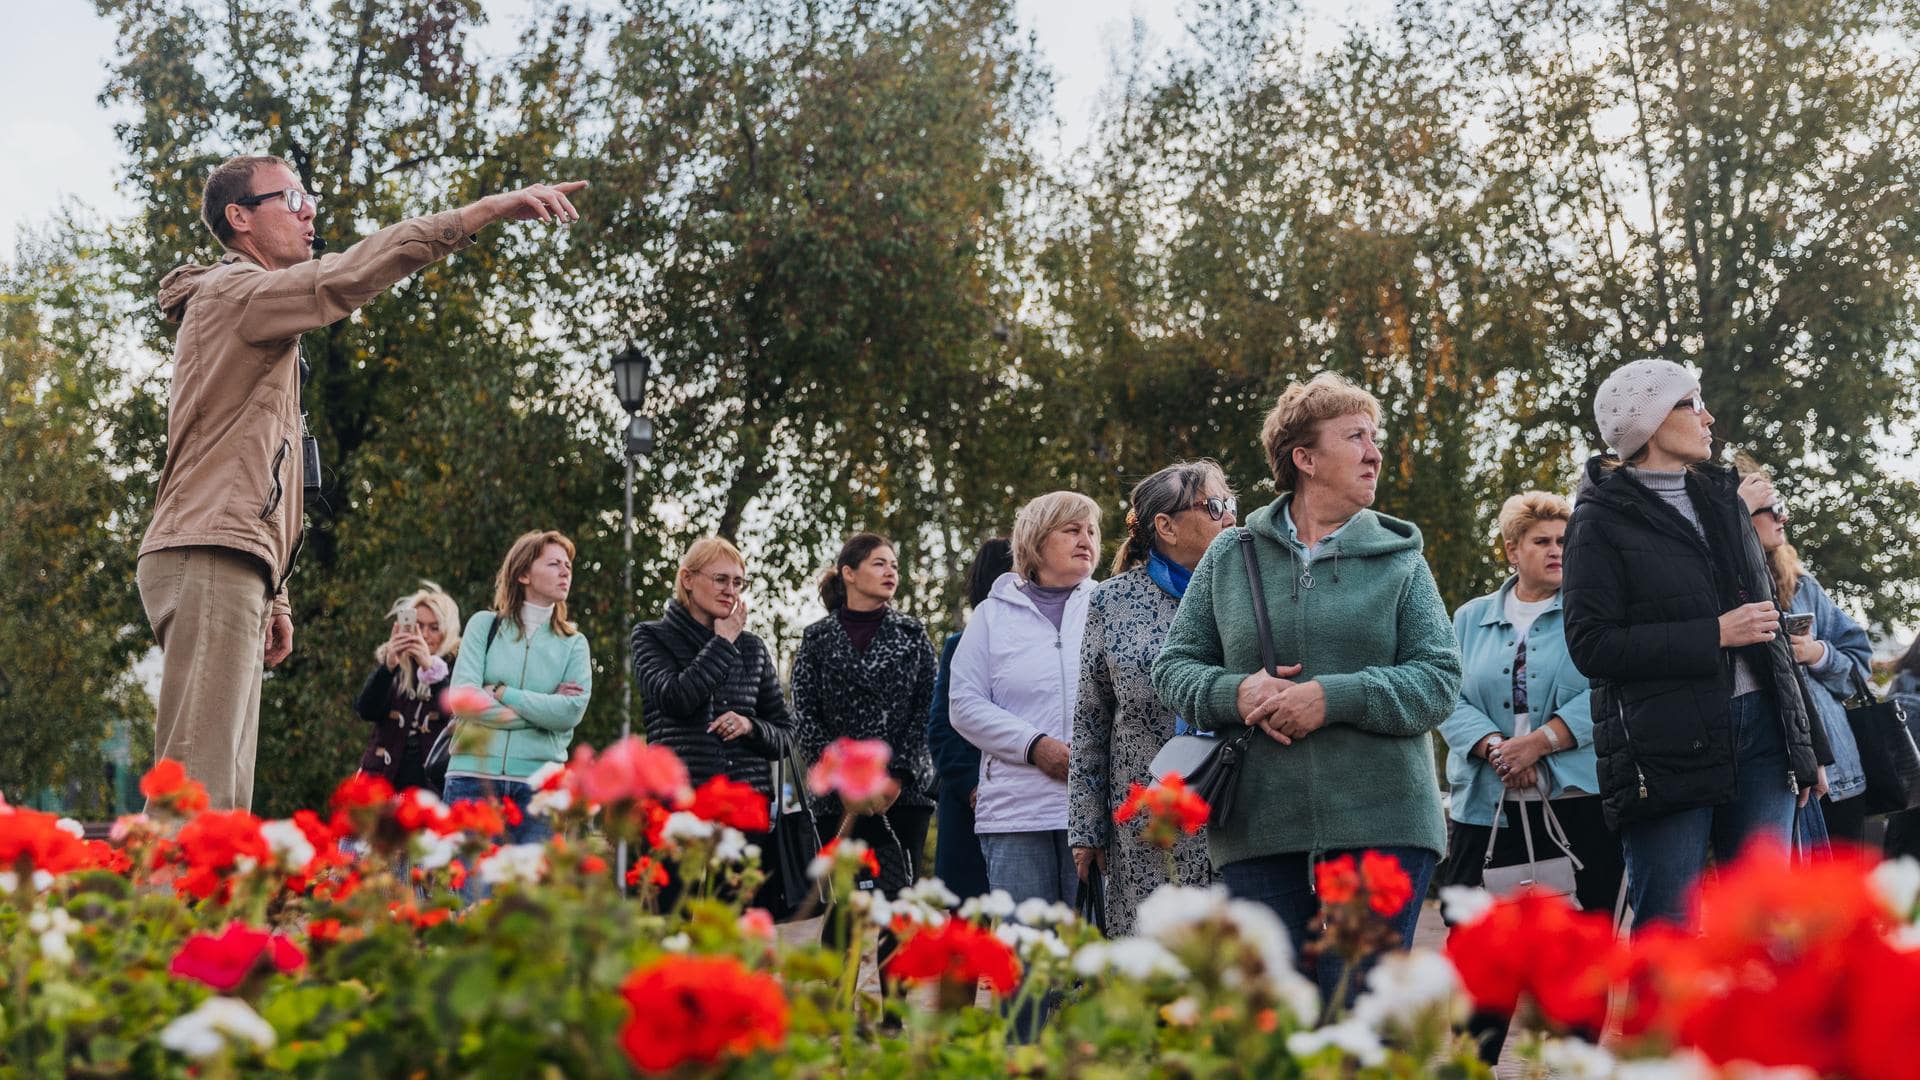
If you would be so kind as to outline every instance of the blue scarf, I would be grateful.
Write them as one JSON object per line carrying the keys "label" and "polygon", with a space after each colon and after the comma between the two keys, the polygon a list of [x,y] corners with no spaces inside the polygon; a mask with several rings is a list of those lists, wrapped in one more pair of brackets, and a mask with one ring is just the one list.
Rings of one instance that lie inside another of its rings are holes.
{"label": "blue scarf", "polygon": [[1156,550],[1150,552],[1147,567],[1151,580],[1166,593],[1177,600],[1183,596],[1191,580],[1192,571],[1185,567],[1163,556]]}

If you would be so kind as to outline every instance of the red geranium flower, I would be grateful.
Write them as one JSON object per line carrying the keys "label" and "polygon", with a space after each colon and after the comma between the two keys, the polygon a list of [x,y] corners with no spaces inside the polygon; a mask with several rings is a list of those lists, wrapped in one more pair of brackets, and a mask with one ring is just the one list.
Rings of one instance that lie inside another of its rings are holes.
{"label": "red geranium flower", "polygon": [[685,765],[673,751],[663,746],[649,745],[637,737],[629,736],[604,749],[597,756],[586,746],[577,748],[568,770],[578,796],[604,806],[622,802],[658,800],[673,806],[680,806],[690,796],[690,778]]}
{"label": "red geranium flower", "polygon": [[163,757],[144,775],[140,783],[140,791],[156,808],[182,816],[188,816],[208,807],[209,799],[204,786],[188,777],[180,762]]}
{"label": "red geranium flower", "polygon": [[1019,982],[1019,965],[1011,948],[994,934],[959,919],[950,919],[936,927],[922,927],[906,939],[888,960],[885,971],[890,977],[908,982],[939,981],[971,991],[983,978],[997,995],[1010,993]]}
{"label": "red geranium flower", "polygon": [[282,973],[296,971],[305,964],[305,953],[287,937],[250,928],[234,921],[219,936],[198,932],[187,939],[170,963],[169,970],[174,975],[195,979],[223,993],[231,992],[265,963]]}
{"label": "red geranium flower", "polygon": [[628,870],[626,880],[628,887],[638,888],[644,883],[663,889],[669,882],[669,875],[664,866],[651,857],[640,856]]}
{"label": "red geranium flower", "polygon": [[892,754],[891,748],[882,740],[858,740],[842,737],[827,746],[819,759],[809,770],[807,780],[814,795],[836,794],[847,803],[860,804],[872,802],[886,795],[891,779],[888,770]]}
{"label": "red geranium flower", "polygon": [[507,831],[507,824],[500,804],[485,800],[461,800],[454,803],[434,828],[444,836],[456,832],[466,832],[489,838],[501,835]]}
{"label": "red geranium flower", "polygon": [[[862,844],[859,853],[860,866],[876,879],[881,871],[876,857],[871,848]],[[840,856],[842,839],[836,838],[822,847],[816,858],[832,862]]]}
{"label": "red geranium flower", "polygon": [[1323,904],[1334,905],[1349,903],[1357,896],[1361,885],[1361,879],[1354,860],[1351,855],[1343,855],[1336,858],[1323,860],[1315,865],[1315,890]]}
{"label": "red geranium flower", "polygon": [[371,808],[383,808],[396,794],[391,783],[383,777],[372,774],[358,772],[341,781],[332,794],[329,805],[331,810],[337,812]]}
{"label": "red geranium flower", "polygon": [[1369,905],[1374,912],[1384,918],[1390,918],[1403,909],[1414,895],[1411,880],[1397,859],[1380,852],[1370,850],[1362,853],[1360,864],[1360,875],[1367,889]]}
{"label": "red geranium flower", "polygon": [[309,922],[307,926],[309,941],[316,943],[330,943],[338,940],[342,932],[342,924],[339,919],[315,919]]}
{"label": "red geranium flower", "polygon": [[1522,993],[1533,998],[1547,1018],[1562,1025],[1599,1029],[1607,1016],[1609,971],[1617,967],[1613,951],[1618,947],[1608,914],[1578,911],[1564,899],[1527,890],[1497,902],[1477,919],[1454,928],[1444,948],[1472,999],[1485,1009],[1511,1013]]}
{"label": "red geranium flower", "polygon": [[1164,849],[1172,848],[1181,835],[1195,835],[1206,823],[1211,810],[1206,801],[1186,787],[1183,778],[1169,773],[1151,787],[1133,783],[1126,799],[1114,815],[1117,822],[1125,824],[1145,814],[1144,837],[1149,843]]}
{"label": "red geranium flower", "polygon": [[175,882],[175,890],[202,899],[225,893],[229,876],[242,870],[241,859],[250,860],[249,866],[270,862],[271,852],[261,832],[261,821],[247,810],[202,812],[183,827],[177,837],[177,855],[188,869]]}
{"label": "red geranium flower", "polygon": [[769,800],[750,785],[736,782],[723,775],[715,775],[695,790],[690,811],[706,821],[732,827],[746,833],[765,833],[771,828]]}
{"label": "red geranium flower", "polygon": [[619,1038],[634,1066],[647,1073],[665,1073],[688,1063],[712,1064],[724,1056],[744,1056],[782,1046],[786,1033],[789,1007],[778,983],[769,976],[748,970],[738,958],[669,955],[631,973],[620,989],[631,1010]]}
{"label": "red geranium flower", "polygon": [[97,862],[97,857],[80,838],[60,827],[58,815],[18,808],[0,809],[0,871],[15,872],[24,869],[29,873],[37,869],[55,875],[93,867]]}
{"label": "red geranium flower", "polygon": [[492,695],[479,686],[467,685],[452,686],[440,696],[441,711],[450,716],[465,717],[484,715],[494,710],[499,704]]}

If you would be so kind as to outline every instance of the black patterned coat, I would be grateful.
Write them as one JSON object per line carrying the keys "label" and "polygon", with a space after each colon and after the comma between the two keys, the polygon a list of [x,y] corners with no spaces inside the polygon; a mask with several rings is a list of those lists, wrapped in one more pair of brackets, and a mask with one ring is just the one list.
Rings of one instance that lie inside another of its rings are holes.
{"label": "black patterned coat", "polygon": [[[891,774],[901,783],[901,805],[928,807],[934,806],[935,780],[925,729],[933,696],[938,667],[930,639],[920,621],[890,609],[865,653],[857,651],[835,614],[807,626],[792,671],[796,738],[808,763],[816,762],[826,746],[839,737],[884,740],[892,750]],[[836,816],[841,812],[836,797],[815,799],[815,814]]]}

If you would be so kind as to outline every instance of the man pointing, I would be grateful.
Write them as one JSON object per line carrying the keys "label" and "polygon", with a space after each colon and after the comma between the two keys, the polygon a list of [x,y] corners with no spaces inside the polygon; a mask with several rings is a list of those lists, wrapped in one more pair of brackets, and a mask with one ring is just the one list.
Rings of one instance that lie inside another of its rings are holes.
{"label": "man pointing", "polygon": [[286,583],[302,540],[302,500],[299,335],[342,319],[402,278],[467,245],[481,228],[500,220],[537,220],[563,225],[579,218],[568,197],[586,183],[540,184],[483,198],[461,209],[406,220],[381,230],[341,253],[312,258],[316,204],[285,160],[265,155],[230,158],[210,173],[203,191],[201,217],[226,251],[214,266],[182,265],[163,278],[158,296],[164,316],[177,323],[166,454],[151,524],[140,549],[137,578],[143,605],[164,655],[156,722],[156,756],[176,759],[207,788],[213,809],[251,808],[263,666],[276,666],[291,653],[293,633]]}

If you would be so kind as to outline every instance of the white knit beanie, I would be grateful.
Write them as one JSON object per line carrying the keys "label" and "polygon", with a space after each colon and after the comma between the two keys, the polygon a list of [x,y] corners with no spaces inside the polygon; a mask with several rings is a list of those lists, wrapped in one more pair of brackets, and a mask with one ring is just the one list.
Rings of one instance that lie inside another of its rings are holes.
{"label": "white knit beanie", "polygon": [[1686,368],[1669,360],[1651,358],[1633,361],[1613,371],[1602,383],[1594,402],[1594,415],[1602,439],[1623,460],[1630,458],[1644,447],[1681,399],[1699,390],[1698,375]]}

